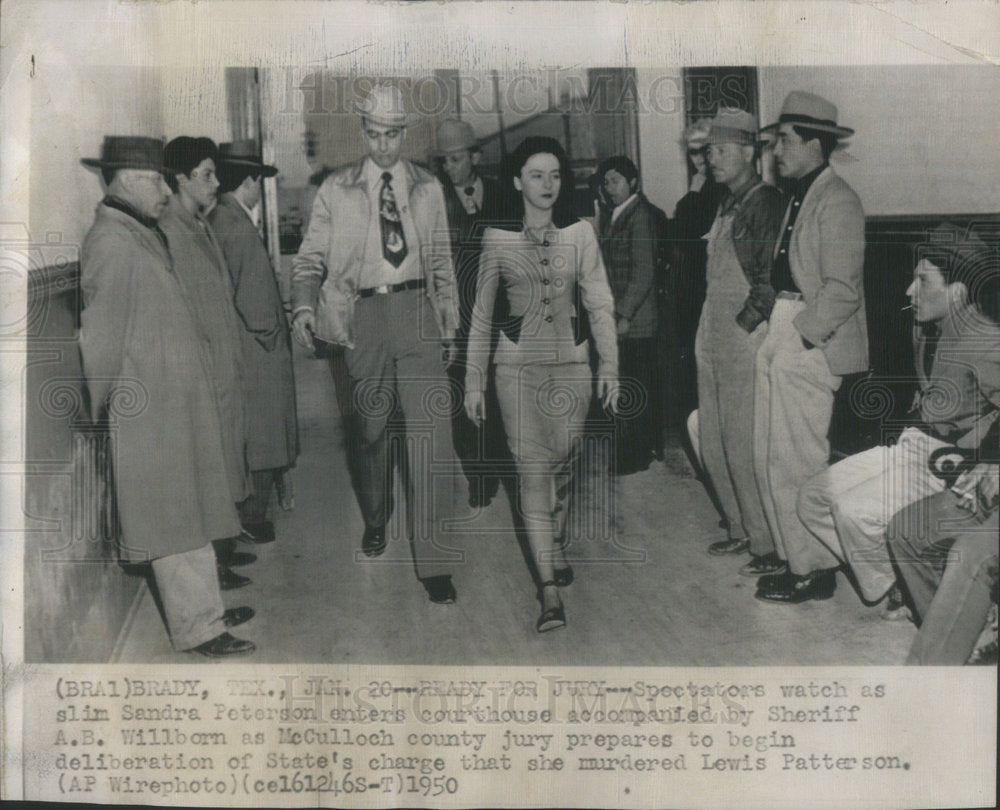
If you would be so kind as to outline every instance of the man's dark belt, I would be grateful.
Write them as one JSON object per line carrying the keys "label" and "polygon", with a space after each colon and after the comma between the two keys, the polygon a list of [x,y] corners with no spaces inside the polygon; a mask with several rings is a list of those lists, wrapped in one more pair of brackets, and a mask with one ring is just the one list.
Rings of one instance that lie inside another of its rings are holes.
{"label": "man's dark belt", "polygon": [[408,280],[395,284],[362,289],[357,291],[358,298],[366,298],[372,296],[392,293],[405,290],[422,289],[426,287],[426,280],[422,278]]}

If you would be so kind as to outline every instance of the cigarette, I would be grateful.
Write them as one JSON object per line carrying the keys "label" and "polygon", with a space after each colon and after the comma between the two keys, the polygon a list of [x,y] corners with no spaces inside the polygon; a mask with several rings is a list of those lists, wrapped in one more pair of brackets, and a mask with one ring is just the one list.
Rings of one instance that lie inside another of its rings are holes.
{"label": "cigarette", "polygon": [[913,306],[912,303],[901,308],[901,311],[904,311],[912,309]]}

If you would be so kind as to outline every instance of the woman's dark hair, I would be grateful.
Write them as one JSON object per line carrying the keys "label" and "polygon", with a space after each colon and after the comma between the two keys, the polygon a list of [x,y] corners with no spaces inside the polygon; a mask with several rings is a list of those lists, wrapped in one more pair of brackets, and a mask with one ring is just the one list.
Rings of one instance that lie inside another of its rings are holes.
{"label": "woman's dark hair", "polygon": [[214,142],[205,136],[197,138],[186,136],[181,136],[170,141],[164,149],[164,163],[169,172],[166,178],[173,192],[177,194],[178,188],[176,175],[181,174],[189,178],[191,172],[205,160],[211,159],[218,164],[218,151]]}
{"label": "woman's dark hair", "polygon": [[258,181],[262,171],[257,167],[221,162],[217,167],[217,175],[220,183],[219,194],[229,193],[239,187],[248,176]]}
{"label": "woman's dark hair", "polygon": [[531,136],[522,141],[514,151],[506,158],[501,175],[501,185],[505,195],[509,195],[508,200],[510,205],[508,209],[514,213],[519,224],[524,220],[524,205],[522,195],[517,192],[513,184],[513,179],[520,176],[521,171],[529,159],[536,154],[551,154],[556,157],[559,165],[561,183],[559,193],[553,208],[553,224],[558,228],[565,227],[578,220],[572,213],[572,198],[574,190],[574,179],[565,150],[556,139],[542,136]]}
{"label": "woman's dark hair", "polygon": [[965,229],[953,224],[945,223],[931,230],[928,242],[918,247],[917,258],[926,260],[938,269],[948,284],[962,283],[966,289],[968,303],[976,308],[984,316],[1000,326],[1000,245],[987,243],[974,234],[966,234]]}

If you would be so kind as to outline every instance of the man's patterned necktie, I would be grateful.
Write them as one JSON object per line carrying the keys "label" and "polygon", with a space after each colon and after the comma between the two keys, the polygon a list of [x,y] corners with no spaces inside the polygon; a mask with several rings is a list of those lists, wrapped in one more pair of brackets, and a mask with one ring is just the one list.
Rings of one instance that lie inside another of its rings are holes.
{"label": "man's patterned necktie", "polygon": [[391,184],[392,176],[390,172],[384,172],[382,176],[382,184],[379,196],[379,211],[383,252],[384,258],[397,268],[401,265],[407,254],[407,248],[394,193]]}

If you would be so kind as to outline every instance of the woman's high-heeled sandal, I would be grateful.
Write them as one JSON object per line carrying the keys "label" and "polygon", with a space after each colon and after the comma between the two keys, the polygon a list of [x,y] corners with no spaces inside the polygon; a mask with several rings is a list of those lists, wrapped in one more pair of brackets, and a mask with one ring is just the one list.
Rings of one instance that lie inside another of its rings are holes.
{"label": "woman's high-heeled sandal", "polygon": [[[564,608],[561,603],[559,605],[543,610],[536,624],[536,632],[541,633],[565,627],[566,623]],[[544,603],[542,591],[547,587],[557,587],[557,583],[553,580],[549,580],[542,583],[542,589],[539,593],[539,598]]]}

